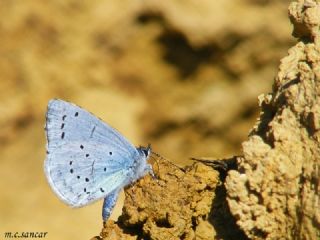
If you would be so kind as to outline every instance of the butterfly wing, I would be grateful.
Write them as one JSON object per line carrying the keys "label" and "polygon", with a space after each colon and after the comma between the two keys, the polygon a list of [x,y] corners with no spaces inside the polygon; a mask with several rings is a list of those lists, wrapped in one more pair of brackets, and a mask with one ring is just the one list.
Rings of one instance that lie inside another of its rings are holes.
{"label": "butterfly wing", "polygon": [[135,147],[128,141],[116,130],[84,109],[71,103],[57,99],[49,100],[46,118],[47,149],[50,151],[66,143],[74,141],[85,141],[92,140],[97,143],[116,146],[129,154],[133,152],[138,155]]}
{"label": "butterfly wing", "polygon": [[79,207],[90,203],[104,197],[116,189],[128,184],[133,174],[132,169],[134,162],[140,157],[135,147],[114,129],[94,116],[90,113],[75,105],[61,100],[53,100],[49,102],[48,108],[46,128],[47,134],[47,158],[45,162],[45,172],[48,180],[52,188],[61,200],[74,207]]}
{"label": "butterfly wing", "polygon": [[[90,142],[85,143],[83,150],[79,147],[82,142],[78,142],[74,141],[57,148],[53,152],[48,155],[45,165],[45,169],[48,180],[52,188],[61,200],[74,207],[79,207],[104,197],[116,189],[120,188],[127,184],[127,179],[130,179],[130,166],[124,163],[124,159],[130,162],[123,153],[115,148]],[[112,156],[108,155],[110,150],[112,152]]]}

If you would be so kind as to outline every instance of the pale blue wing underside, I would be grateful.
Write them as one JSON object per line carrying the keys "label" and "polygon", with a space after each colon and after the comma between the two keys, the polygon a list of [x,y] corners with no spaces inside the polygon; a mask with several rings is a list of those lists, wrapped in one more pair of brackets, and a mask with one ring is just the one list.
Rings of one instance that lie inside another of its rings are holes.
{"label": "pale blue wing underside", "polygon": [[132,169],[134,162],[140,158],[140,156],[136,148],[114,129],[94,116],[90,113],[79,107],[70,103],[60,100],[51,100],[48,106],[46,130],[47,130],[47,158],[45,162],[45,172],[51,187],[61,200],[74,207],[79,207],[90,203],[106,196],[113,191],[128,184],[134,175]]}
{"label": "pale blue wing underside", "polygon": [[47,150],[53,150],[57,147],[73,141],[85,141],[92,140],[98,143],[110,145],[113,145],[130,155],[133,153],[137,156],[139,155],[135,147],[128,141],[116,130],[89,112],[71,103],[59,99],[49,100],[46,118],[47,144]]}
{"label": "pale blue wing underside", "polygon": [[[127,184],[132,172],[129,165],[124,161],[125,159],[129,163],[132,161],[115,148],[89,142],[85,143],[81,142],[73,142],[56,149],[48,155],[45,166],[46,174],[51,187],[61,200],[74,207],[79,207],[90,203],[104,197],[116,189],[120,188]],[[83,149],[79,148],[83,145]],[[112,155],[108,154],[112,151]]]}

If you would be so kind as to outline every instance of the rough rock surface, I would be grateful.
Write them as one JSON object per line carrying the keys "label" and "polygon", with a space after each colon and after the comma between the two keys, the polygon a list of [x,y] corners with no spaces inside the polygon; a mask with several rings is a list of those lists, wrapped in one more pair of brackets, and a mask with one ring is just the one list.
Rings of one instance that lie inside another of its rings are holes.
{"label": "rough rock surface", "polygon": [[288,56],[282,59],[279,71],[274,84],[272,93],[260,96],[261,115],[258,122],[252,131],[248,140],[243,143],[243,157],[238,158],[238,171],[230,171],[226,181],[227,197],[231,212],[236,217],[238,226],[252,239],[320,239],[320,233],[320,98],[320,4],[313,1],[301,1],[291,3],[289,10],[290,18],[294,25],[294,35],[302,39],[296,45],[289,50]]}
{"label": "rough rock surface", "polygon": [[101,234],[102,239],[141,239],[138,237],[145,237],[142,239],[155,239],[159,240],[176,239],[185,239],[191,240],[195,238],[206,240],[214,239],[215,231],[212,225],[209,221],[209,217],[215,193],[216,186],[219,182],[218,172],[207,166],[200,163],[181,169],[173,165],[166,161],[159,161],[154,164],[154,169],[156,169],[156,180],[148,175],[126,190],[126,198],[123,209],[123,213],[118,222],[114,223],[112,220],[108,220],[105,224]]}

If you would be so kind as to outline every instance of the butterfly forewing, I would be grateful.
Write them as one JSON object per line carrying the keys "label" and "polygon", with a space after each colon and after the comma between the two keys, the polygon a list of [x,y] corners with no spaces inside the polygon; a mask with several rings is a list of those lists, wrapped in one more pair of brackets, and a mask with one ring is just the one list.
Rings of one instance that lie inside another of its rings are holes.
{"label": "butterfly forewing", "polygon": [[131,153],[131,150],[136,148],[128,141],[116,130],[93,115],[80,107],[68,102],[57,99],[49,101],[46,117],[46,130],[47,134],[48,148],[53,148],[71,141],[78,141],[82,140],[86,141],[91,139],[98,143],[114,145],[123,150]]}

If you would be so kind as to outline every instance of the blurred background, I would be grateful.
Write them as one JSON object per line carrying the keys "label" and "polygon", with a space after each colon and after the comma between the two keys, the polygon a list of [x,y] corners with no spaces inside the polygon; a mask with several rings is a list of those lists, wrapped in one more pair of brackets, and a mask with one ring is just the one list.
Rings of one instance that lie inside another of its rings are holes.
{"label": "blurred background", "polygon": [[284,56],[294,40],[291,36],[291,26],[287,16],[288,0],[203,0],[167,1],[145,0],[102,1],[58,0],[50,1],[34,0],[26,1],[0,0],[0,190],[0,239],[4,238],[4,232],[27,231],[48,232],[46,239],[89,239],[100,232],[102,226],[101,215],[102,201],[81,209],[72,209],[61,203],[48,186],[43,171],[43,162],[45,158],[45,137],[43,128],[48,100],[52,98],[61,98],[75,103],[94,113],[117,129],[135,145],[145,145],[151,143],[155,151],[181,165],[189,163],[188,158],[192,156],[222,158],[241,153],[241,142],[245,140],[259,113],[257,95],[270,91],[280,58]]}

